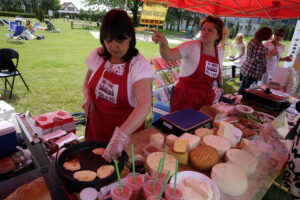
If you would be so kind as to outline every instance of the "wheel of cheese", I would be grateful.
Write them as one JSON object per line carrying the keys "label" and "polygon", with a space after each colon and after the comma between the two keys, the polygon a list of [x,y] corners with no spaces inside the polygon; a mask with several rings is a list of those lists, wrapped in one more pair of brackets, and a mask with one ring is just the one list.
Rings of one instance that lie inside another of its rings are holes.
{"label": "wheel of cheese", "polygon": [[219,162],[220,158],[217,150],[214,148],[210,146],[206,145],[201,145],[195,148],[190,152],[189,159],[191,166],[197,170],[202,171],[208,171],[215,165]]}
{"label": "wheel of cheese", "polygon": [[233,196],[239,196],[243,194],[247,190],[248,186],[247,176],[245,172],[239,167],[233,164],[225,163],[219,163],[212,168],[211,175],[212,180],[218,185],[221,191],[225,194]]}
{"label": "wheel of cheese", "polygon": [[230,149],[231,146],[229,142],[226,138],[220,136],[212,135],[208,135],[203,138],[203,142],[206,146],[207,145],[214,147],[218,152],[220,157],[222,158],[226,152],[226,151]]}
{"label": "wheel of cheese", "polygon": [[231,149],[226,152],[225,159],[228,163],[231,163],[237,165],[243,169],[246,173],[248,175],[250,175],[254,173],[258,164],[257,160],[254,156],[247,152],[243,150],[235,149]]}
{"label": "wheel of cheese", "polygon": [[[160,158],[163,158],[163,152],[156,152],[149,154],[149,155],[146,160],[146,169],[149,173],[150,174],[155,174],[157,167],[159,163]],[[170,154],[166,154],[166,157],[164,163],[163,173],[167,174],[167,173],[170,169],[170,175],[173,175],[175,172],[176,163],[176,159],[172,156]]]}

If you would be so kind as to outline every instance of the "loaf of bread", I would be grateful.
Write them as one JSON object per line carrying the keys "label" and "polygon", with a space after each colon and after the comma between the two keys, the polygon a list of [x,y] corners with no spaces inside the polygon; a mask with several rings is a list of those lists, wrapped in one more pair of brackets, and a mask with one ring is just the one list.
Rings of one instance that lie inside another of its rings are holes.
{"label": "loaf of bread", "polygon": [[189,159],[191,166],[197,170],[202,171],[208,171],[215,165],[219,162],[220,158],[217,150],[214,148],[210,146],[206,145],[201,145],[195,148],[190,152]]}
{"label": "loaf of bread", "polygon": [[17,189],[4,200],[50,200],[52,199],[49,191],[45,181],[42,176],[41,178],[36,179],[31,182],[24,185],[23,185]]}

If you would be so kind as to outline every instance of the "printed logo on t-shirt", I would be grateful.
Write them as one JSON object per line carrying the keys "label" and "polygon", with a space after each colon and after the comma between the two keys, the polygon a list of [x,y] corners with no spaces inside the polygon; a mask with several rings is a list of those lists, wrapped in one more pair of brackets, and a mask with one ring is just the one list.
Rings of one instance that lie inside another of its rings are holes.
{"label": "printed logo on t-shirt", "polygon": [[97,98],[101,98],[106,100],[110,102],[115,104],[117,103],[117,99],[118,93],[119,85],[111,83],[110,81],[104,78],[101,78],[98,83],[96,89],[95,93]]}
{"label": "printed logo on t-shirt", "polygon": [[219,69],[219,64],[208,61],[206,61],[205,66],[205,74],[213,78],[217,78],[218,77]]}

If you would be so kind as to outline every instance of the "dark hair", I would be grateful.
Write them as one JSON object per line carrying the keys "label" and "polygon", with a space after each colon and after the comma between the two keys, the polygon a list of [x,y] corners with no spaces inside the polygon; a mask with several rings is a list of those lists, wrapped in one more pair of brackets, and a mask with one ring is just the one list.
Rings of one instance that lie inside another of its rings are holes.
{"label": "dark hair", "polygon": [[200,27],[202,30],[203,25],[207,22],[210,22],[214,24],[217,31],[218,36],[219,34],[219,40],[218,38],[215,42],[215,45],[218,45],[222,39],[223,31],[224,24],[221,18],[214,16],[207,16],[202,23]]}
{"label": "dark hair", "polygon": [[104,45],[104,40],[124,40],[129,37],[131,37],[131,39],[127,53],[122,57],[123,61],[127,61],[131,59],[138,54],[138,50],[135,48],[136,42],[136,38],[134,28],[131,20],[127,13],[123,10],[119,9],[112,9],[105,15],[100,28],[100,41],[103,47],[103,52],[99,53],[100,56],[105,57],[103,58],[107,60],[112,57],[111,56],[111,55],[106,48],[105,43]]}
{"label": "dark hair", "polygon": [[255,39],[259,41],[269,40],[272,36],[272,29],[268,27],[262,27],[256,31],[255,35]]}
{"label": "dark hair", "polygon": [[284,35],[286,31],[285,30],[284,28],[281,28],[279,29],[275,31],[274,30],[274,35],[275,35],[279,34]]}

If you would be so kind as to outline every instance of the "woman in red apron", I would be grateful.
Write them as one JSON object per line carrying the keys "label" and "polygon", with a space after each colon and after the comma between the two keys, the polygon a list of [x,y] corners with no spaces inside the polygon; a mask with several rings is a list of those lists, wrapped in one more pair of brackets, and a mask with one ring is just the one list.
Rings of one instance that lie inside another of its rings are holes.
{"label": "woman in red apron", "polygon": [[[103,47],[98,49],[96,54],[92,52],[87,61],[90,68],[87,74],[84,84],[84,92],[85,100],[84,107],[87,118],[86,131],[85,137],[87,141],[101,141],[109,143],[103,156],[108,161],[117,158],[120,154],[129,140],[131,133],[144,128],[144,121],[150,109],[151,103],[151,85],[152,77],[147,77],[147,69],[152,71],[150,63],[144,71],[142,78],[132,82],[129,74],[134,75],[133,68],[146,66],[136,66],[140,63],[143,63],[137,49],[135,47],[136,43],[134,29],[130,19],[125,11],[117,9],[113,9],[106,14],[102,23],[100,31],[101,33],[100,40]],[[134,96],[135,106],[131,105],[129,95]]]}
{"label": "woman in red apron", "polygon": [[219,60],[224,60],[219,58],[221,50],[217,46],[222,39],[223,26],[223,21],[218,17],[209,16],[201,23],[201,32],[200,41],[189,41],[182,44],[178,47],[171,49],[168,47],[168,43],[165,37],[159,32],[152,30],[156,33],[152,37],[153,42],[159,44],[161,56],[167,61],[183,59],[180,71],[180,76],[178,81],[175,85],[171,99],[171,112],[186,108],[191,108],[198,110],[204,105],[211,105],[218,99],[219,99],[222,93],[214,84],[215,80],[220,80],[221,74],[220,64]]}

